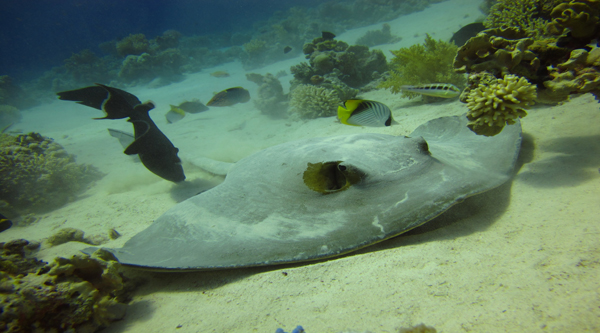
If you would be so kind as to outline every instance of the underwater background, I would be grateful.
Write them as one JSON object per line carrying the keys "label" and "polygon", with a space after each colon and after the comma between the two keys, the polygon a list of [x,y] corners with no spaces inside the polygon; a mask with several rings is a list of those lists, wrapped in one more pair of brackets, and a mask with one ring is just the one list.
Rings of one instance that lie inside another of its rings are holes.
{"label": "underwater background", "polygon": [[[598,97],[600,93],[599,4],[592,1],[471,0],[195,1],[41,1],[2,1],[0,11],[0,263],[0,331],[18,332],[36,329],[115,332],[160,331],[197,332],[290,332],[300,324],[306,332],[600,332],[600,250],[598,217],[600,213],[600,119]],[[466,117],[471,131],[492,138],[521,120],[523,142],[512,178],[501,186],[463,200],[433,220],[402,235],[337,258],[300,264],[196,272],[146,271],[120,265],[110,253],[100,251],[88,256],[80,252],[91,246],[119,249],[174,206],[221,184],[232,165],[267,148],[297,140],[366,133],[406,136],[428,121],[447,116]],[[136,134],[127,118],[94,120],[106,116],[98,107],[76,103],[56,95],[98,83],[132,94],[142,103],[152,101],[151,120],[176,149],[187,181],[178,183],[153,171],[136,156],[123,153]],[[338,106],[348,99],[372,100],[389,108],[392,126],[349,126],[339,121]],[[432,90],[445,88],[449,99]]]}

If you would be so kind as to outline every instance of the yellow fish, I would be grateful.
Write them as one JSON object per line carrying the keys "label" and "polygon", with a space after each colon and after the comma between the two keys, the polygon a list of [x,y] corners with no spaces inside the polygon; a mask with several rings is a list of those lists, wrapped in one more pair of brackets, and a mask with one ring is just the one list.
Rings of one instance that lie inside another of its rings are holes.
{"label": "yellow fish", "polygon": [[213,97],[210,101],[205,104],[208,106],[230,106],[239,103],[245,103],[250,100],[250,96],[249,91],[241,87],[234,87],[222,91],[217,93]]}
{"label": "yellow fish", "polygon": [[444,98],[452,98],[461,94],[461,90],[455,86],[451,84],[441,83],[432,83],[434,84],[412,85],[404,85],[399,88],[404,91],[416,93],[428,96]]}
{"label": "yellow fish", "polygon": [[225,71],[216,71],[209,74],[211,75],[211,76],[220,78],[224,77],[228,77],[231,75]]}
{"label": "yellow fish", "polygon": [[342,124],[357,126],[366,126],[377,127],[390,126],[393,121],[391,114],[391,110],[384,104],[376,101],[357,99],[351,99],[345,101],[342,106],[338,106],[338,118]]}
{"label": "yellow fish", "polygon": [[166,119],[169,124],[175,123],[176,122],[184,118],[185,116],[185,111],[178,107],[173,105],[170,105],[171,109],[166,113]]}

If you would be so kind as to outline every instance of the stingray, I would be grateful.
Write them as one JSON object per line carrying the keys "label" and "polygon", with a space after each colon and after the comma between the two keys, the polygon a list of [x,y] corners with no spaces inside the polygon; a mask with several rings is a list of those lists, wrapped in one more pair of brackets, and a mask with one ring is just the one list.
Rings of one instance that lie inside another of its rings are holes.
{"label": "stingray", "polygon": [[437,118],[421,125],[408,137],[368,133],[297,140],[268,148],[240,160],[229,170],[223,183],[176,205],[155,220],[153,224],[127,241],[122,248],[109,249],[122,264],[156,270],[199,270],[233,268],[292,263],[335,257],[396,236],[425,223],[466,198],[501,185],[511,177],[521,144],[521,129],[518,123],[493,137],[478,136],[468,129],[466,116]]}

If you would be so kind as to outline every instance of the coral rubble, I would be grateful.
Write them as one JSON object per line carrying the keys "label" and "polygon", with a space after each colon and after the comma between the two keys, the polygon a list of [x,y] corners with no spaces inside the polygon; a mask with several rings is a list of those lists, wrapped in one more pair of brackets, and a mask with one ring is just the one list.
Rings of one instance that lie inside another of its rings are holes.
{"label": "coral rubble", "polygon": [[480,135],[493,136],[501,132],[505,125],[509,125],[514,124],[516,119],[521,118],[528,114],[522,109],[532,105],[536,97],[536,88],[532,85],[523,77],[520,78],[514,75],[507,75],[502,79],[498,79],[494,82],[487,85],[480,84],[476,89],[471,90],[467,98],[467,106],[469,110],[466,115],[469,120],[468,128]]}
{"label": "coral rubble", "polygon": [[123,318],[126,310],[124,287],[125,278],[120,271],[120,265],[102,250],[96,251],[91,257],[86,255],[76,255],[71,258],[56,258],[54,262],[48,265],[30,256],[29,252],[32,244],[25,240],[17,240],[1,244],[0,273],[0,302],[2,310],[0,314],[0,330],[6,332],[31,332],[35,331],[46,332],[94,332],[112,322]]}
{"label": "coral rubble", "polygon": [[103,176],[96,168],[90,165],[76,164],[74,155],[68,154],[64,148],[53,140],[36,133],[31,133],[15,136],[0,133],[0,201],[4,202],[12,209],[25,213],[35,211],[53,209],[71,200],[89,184]]}

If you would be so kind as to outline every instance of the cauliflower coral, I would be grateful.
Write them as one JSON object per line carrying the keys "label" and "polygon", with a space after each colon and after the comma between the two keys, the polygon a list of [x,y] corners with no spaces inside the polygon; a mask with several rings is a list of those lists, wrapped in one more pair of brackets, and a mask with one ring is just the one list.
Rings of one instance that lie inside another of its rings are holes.
{"label": "cauliflower coral", "polygon": [[470,92],[467,98],[467,106],[469,110],[466,117],[470,120],[468,126],[471,130],[480,135],[493,136],[501,132],[505,125],[510,125],[515,123],[517,118],[521,118],[527,115],[523,108],[530,107],[537,96],[536,87],[530,84],[525,78],[512,75],[507,75],[500,79],[486,85],[481,84]]}

